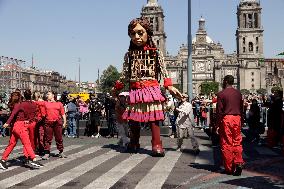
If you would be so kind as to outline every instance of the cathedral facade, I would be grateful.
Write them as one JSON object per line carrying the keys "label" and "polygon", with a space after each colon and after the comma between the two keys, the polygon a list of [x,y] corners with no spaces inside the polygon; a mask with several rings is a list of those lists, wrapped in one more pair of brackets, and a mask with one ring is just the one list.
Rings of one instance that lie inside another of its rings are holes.
{"label": "cathedral facade", "polygon": [[[263,62],[264,57],[263,52],[263,28],[261,22],[261,11],[260,2],[256,0],[240,0],[237,10],[238,27],[236,30],[236,51],[232,54],[226,54],[221,44],[213,41],[207,34],[205,27],[206,22],[204,18],[199,18],[199,27],[192,41],[192,66],[193,92],[195,95],[200,94],[201,88],[201,83],[208,81],[220,82],[220,86],[225,75],[233,75],[235,79],[234,85],[239,89],[247,89],[253,92],[261,88],[266,88],[265,73],[265,66]],[[184,92],[187,92],[187,67],[188,49],[187,45],[182,44],[176,56],[169,55],[166,50],[166,35],[164,29],[164,16],[162,7],[158,4],[157,0],[148,0],[147,5],[142,8],[141,15],[149,18],[150,22],[153,24],[154,34],[154,40],[165,56],[165,61],[169,72],[173,80],[174,85]]]}

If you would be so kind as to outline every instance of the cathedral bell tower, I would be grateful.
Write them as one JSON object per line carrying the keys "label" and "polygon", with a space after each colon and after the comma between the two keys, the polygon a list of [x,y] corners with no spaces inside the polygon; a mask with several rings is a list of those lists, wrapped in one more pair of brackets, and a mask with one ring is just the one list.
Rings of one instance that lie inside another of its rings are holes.
{"label": "cathedral bell tower", "polygon": [[141,12],[141,16],[148,18],[153,28],[153,40],[157,47],[163,54],[165,57],[166,55],[166,35],[164,31],[164,15],[162,7],[158,5],[157,0],[147,0],[147,4],[144,6],[143,7]]}
{"label": "cathedral bell tower", "polygon": [[262,8],[260,6],[260,2],[257,0],[241,0],[237,11],[238,27],[236,32],[237,48],[237,53],[240,59],[241,58],[257,58],[255,59],[263,58],[263,30],[261,22],[261,12]]}
{"label": "cathedral bell tower", "polygon": [[252,92],[256,92],[256,90],[261,88],[265,88],[265,66],[263,65],[261,60],[264,58],[263,47],[263,29],[261,19],[261,8],[259,0],[240,0],[237,10],[238,27],[236,31],[237,52],[238,60],[240,67],[240,89],[247,89]]}

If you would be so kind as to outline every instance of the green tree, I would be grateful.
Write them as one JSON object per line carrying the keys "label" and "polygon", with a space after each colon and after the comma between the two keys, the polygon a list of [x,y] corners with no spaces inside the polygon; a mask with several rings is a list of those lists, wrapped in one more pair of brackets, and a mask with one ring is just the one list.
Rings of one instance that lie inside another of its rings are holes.
{"label": "green tree", "polygon": [[266,94],[267,92],[267,90],[262,88],[258,89],[255,91],[259,94]]}
{"label": "green tree", "polygon": [[273,86],[271,89],[271,93],[274,93],[279,91],[283,91],[283,88],[280,86]]}
{"label": "green tree", "polygon": [[107,68],[107,69],[103,71],[103,73],[100,78],[100,84],[99,88],[101,92],[105,93],[110,92],[112,88],[114,85],[115,81],[119,79],[120,75],[120,74],[117,69],[117,68],[111,65]]}
{"label": "green tree", "polygon": [[217,82],[209,82],[205,81],[207,82],[202,82],[201,85],[201,93],[207,95],[209,95],[211,92],[216,93],[219,91],[219,83]]}
{"label": "green tree", "polygon": [[241,89],[240,92],[242,95],[246,95],[250,94],[250,91],[247,89]]}

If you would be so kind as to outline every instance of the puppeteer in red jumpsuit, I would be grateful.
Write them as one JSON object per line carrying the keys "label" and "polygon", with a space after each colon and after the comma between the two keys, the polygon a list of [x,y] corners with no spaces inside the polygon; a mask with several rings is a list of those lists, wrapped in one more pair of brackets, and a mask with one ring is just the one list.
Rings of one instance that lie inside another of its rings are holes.
{"label": "puppeteer in red jumpsuit", "polygon": [[129,104],[123,115],[123,119],[128,120],[131,133],[128,149],[130,151],[134,150],[135,152],[139,149],[140,127],[141,124],[147,124],[151,127],[152,135],[152,156],[164,156],[164,153],[160,136],[160,129],[159,125],[160,121],[164,120],[164,116],[162,104],[165,100],[165,99],[161,92],[160,87],[159,80],[164,79],[164,87],[172,94],[179,98],[183,95],[178,90],[172,86],[172,82],[165,67],[163,56],[161,52],[156,47],[152,40],[153,31],[149,22],[146,18],[142,17],[132,20],[128,26],[128,34],[131,39],[129,49],[125,56],[124,61],[122,75],[120,79],[115,84],[113,92],[121,90],[125,84],[129,84]]}
{"label": "puppeteer in red jumpsuit", "polygon": [[[0,163],[0,168],[5,169],[7,169],[6,160],[7,162],[8,157],[16,145],[18,140],[19,139],[20,139],[24,147],[24,157],[25,155],[27,161],[26,162],[36,167],[40,167],[43,166],[41,163],[37,162],[33,147],[32,147],[29,134],[33,134],[34,133],[29,133],[28,129],[33,128],[37,120],[36,121],[37,106],[31,99],[31,91],[27,89],[24,93],[25,101],[16,104],[8,120],[7,121],[4,125],[4,127],[10,126],[9,125],[13,122],[14,122],[9,143],[4,152]],[[33,160],[31,161],[28,160]]]}
{"label": "puppeteer in red jumpsuit", "polygon": [[219,130],[220,140],[222,155],[225,171],[228,174],[232,174],[236,176],[241,175],[242,170],[242,166],[244,162],[242,156],[242,152],[243,150],[241,142],[242,142],[241,129],[241,123],[242,97],[240,92],[232,86],[234,83],[234,77],[231,75],[225,75],[223,82],[223,90],[217,94],[217,117]]}

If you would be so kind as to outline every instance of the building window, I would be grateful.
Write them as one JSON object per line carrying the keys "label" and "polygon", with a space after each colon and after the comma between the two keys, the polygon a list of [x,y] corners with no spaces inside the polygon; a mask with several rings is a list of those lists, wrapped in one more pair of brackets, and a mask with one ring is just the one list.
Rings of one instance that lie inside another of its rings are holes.
{"label": "building window", "polygon": [[246,48],[244,46],[243,48],[243,53],[247,52],[246,51]]}
{"label": "building window", "polygon": [[159,18],[157,16],[155,19],[156,29],[156,31],[159,31]]}
{"label": "building window", "polygon": [[248,28],[252,28],[253,27],[252,14],[248,14]]}
{"label": "building window", "polygon": [[254,20],[255,28],[258,28],[258,13],[255,13],[254,16]]}
{"label": "building window", "polygon": [[255,84],[250,85],[252,86],[252,88],[256,87],[253,85]]}
{"label": "building window", "polygon": [[257,45],[256,49],[256,53],[258,53],[259,49]]}
{"label": "building window", "polygon": [[246,29],[247,25],[247,19],[246,14],[243,14],[244,26]]}
{"label": "building window", "polygon": [[256,44],[258,44],[259,40],[258,36],[257,38],[256,36]]}
{"label": "building window", "polygon": [[150,18],[150,23],[153,24],[154,20],[154,18]]}
{"label": "building window", "polygon": [[251,81],[254,82],[254,78],[252,78]]}
{"label": "building window", "polygon": [[243,44],[245,44],[246,40],[244,36],[243,39]]}
{"label": "building window", "polygon": [[251,42],[249,42],[249,52],[253,52],[253,43]]}
{"label": "building window", "polygon": [[254,72],[251,72],[251,76],[254,76]]}
{"label": "building window", "polygon": [[156,42],[157,43],[157,47],[160,47],[160,44],[158,39]]}

